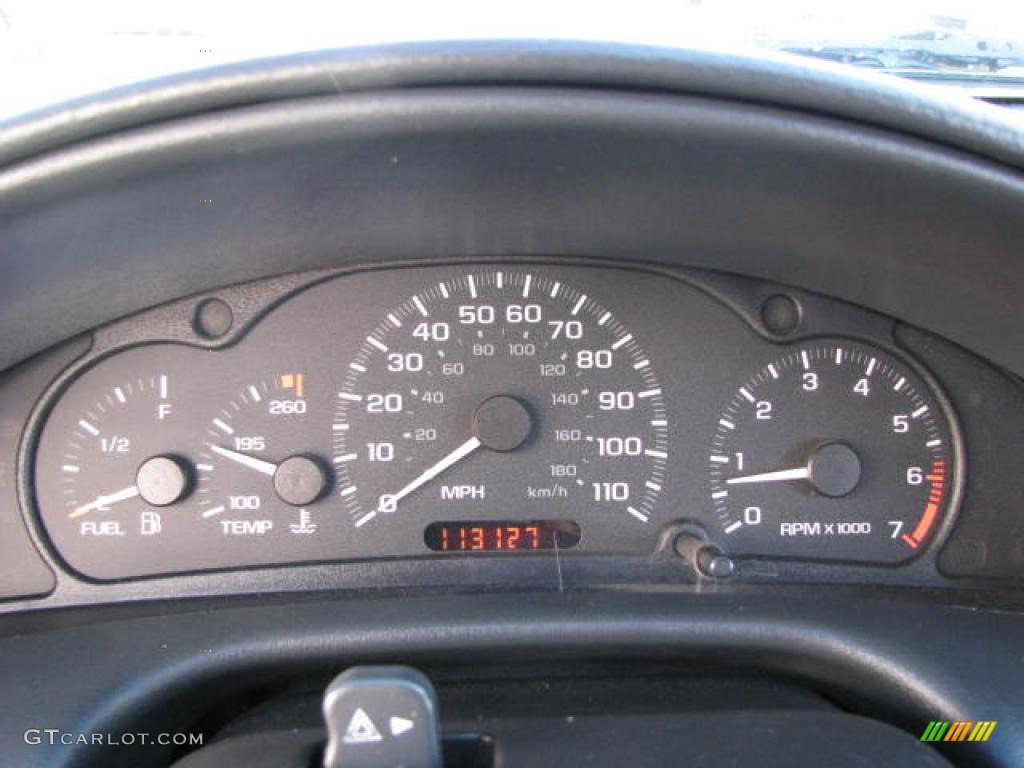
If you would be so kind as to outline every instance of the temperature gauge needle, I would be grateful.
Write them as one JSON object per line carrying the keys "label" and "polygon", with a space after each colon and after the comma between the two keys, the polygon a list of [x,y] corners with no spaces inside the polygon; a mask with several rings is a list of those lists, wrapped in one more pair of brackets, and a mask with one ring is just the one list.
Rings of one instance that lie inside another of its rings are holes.
{"label": "temperature gauge needle", "polygon": [[110,505],[133,498],[138,497],[140,493],[136,485],[133,485],[108,495],[100,495],[93,501],[78,507],[69,514],[69,518],[73,519],[86,514],[91,511],[102,509]]}
{"label": "temperature gauge needle", "polygon": [[761,483],[800,480],[805,480],[811,478],[811,471],[809,466],[803,466],[803,467],[760,473],[730,478],[726,480],[726,484],[736,484]]}
{"label": "temperature gauge needle", "polygon": [[260,459],[229,449],[224,448],[211,443],[208,445],[211,451],[221,456],[253,470],[269,476],[273,476],[277,470],[278,465],[274,463]]}
{"label": "temperature gauge needle", "polygon": [[454,465],[468,456],[481,447],[482,443],[478,437],[474,436],[469,439],[421,474],[395,494],[381,496],[379,512],[390,512],[394,511],[399,501],[415,491],[441,474]]}

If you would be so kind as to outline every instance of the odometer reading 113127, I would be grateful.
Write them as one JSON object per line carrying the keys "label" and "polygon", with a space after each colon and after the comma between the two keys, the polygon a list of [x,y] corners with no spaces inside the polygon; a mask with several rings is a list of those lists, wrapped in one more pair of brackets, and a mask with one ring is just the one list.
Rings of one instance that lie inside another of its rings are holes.
{"label": "odometer reading 113127", "polygon": [[[491,545],[502,525],[524,536],[531,519],[574,518],[586,529],[586,515],[636,525],[650,522],[664,481],[668,454],[668,417],[654,367],[633,335],[607,308],[572,286],[530,271],[483,270],[460,275],[436,284],[383,315],[348,366],[338,393],[333,426],[336,491],[358,532],[399,520],[424,526],[436,520],[473,520]],[[538,548],[546,548],[555,539],[541,537]]]}
{"label": "odometer reading 113127", "polygon": [[540,550],[569,549],[575,547],[581,537],[580,527],[574,522],[567,520],[543,520],[539,521],[469,521],[432,523],[425,528],[424,541],[430,550],[447,552],[511,552]]}

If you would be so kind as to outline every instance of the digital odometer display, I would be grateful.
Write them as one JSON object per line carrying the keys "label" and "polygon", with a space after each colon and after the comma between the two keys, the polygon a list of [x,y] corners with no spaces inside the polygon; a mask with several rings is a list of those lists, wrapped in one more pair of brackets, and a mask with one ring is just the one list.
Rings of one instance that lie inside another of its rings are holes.
{"label": "digital odometer display", "polygon": [[538,550],[567,549],[574,547],[579,543],[581,536],[580,528],[575,522],[567,520],[542,520],[525,522],[505,521],[441,522],[430,524],[424,531],[424,542],[432,551],[451,552],[533,551]]}

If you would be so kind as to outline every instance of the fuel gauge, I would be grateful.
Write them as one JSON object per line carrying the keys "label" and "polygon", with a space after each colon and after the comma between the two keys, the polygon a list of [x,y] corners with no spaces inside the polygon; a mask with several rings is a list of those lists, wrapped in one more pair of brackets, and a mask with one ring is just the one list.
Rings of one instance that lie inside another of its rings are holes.
{"label": "fuel gauge", "polygon": [[157,373],[120,381],[100,391],[98,398],[77,407],[69,400],[52,416],[42,440],[36,479],[43,471],[51,482],[37,483],[45,527],[62,553],[72,553],[73,565],[92,575],[101,575],[115,551],[120,555],[125,540],[160,539],[165,533],[168,513],[191,496],[195,487],[195,466],[175,442],[177,411],[173,395],[174,383],[168,374]]}

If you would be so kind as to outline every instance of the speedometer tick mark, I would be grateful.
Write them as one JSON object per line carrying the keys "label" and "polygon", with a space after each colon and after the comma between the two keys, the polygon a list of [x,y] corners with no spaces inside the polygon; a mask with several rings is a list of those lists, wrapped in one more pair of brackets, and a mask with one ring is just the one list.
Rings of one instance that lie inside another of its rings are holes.
{"label": "speedometer tick mark", "polygon": [[645,523],[649,521],[649,517],[638,510],[631,506],[627,508],[627,512],[634,517],[641,521]]}

